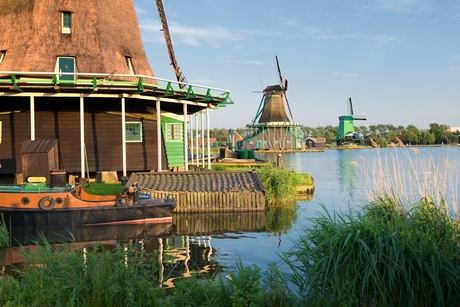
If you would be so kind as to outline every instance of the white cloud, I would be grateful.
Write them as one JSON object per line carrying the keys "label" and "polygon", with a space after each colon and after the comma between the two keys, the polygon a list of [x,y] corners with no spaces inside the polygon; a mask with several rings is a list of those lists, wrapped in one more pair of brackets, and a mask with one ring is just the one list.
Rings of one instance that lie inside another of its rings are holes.
{"label": "white cloud", "polygon": [[436,9],[434,3],[430,0],[380,0],[376,1],[370,1],[369,5],[373,6],[376,9],[380,11],[398,13],[409,13],[416,14],[426,12],[431,12]]}
{"label": "white cloud", "polygon": [[391,35],[379,34],[380,35],[376,35],[371,39],[378,42],[382,42],[399,41],[404,41],[409,39],[406,37],[400,37],[395,35]]}
{"label": "white cloud", "polygon": [[[245,39],[245,35],[243,35],[241,31],[231,29],[216,25],[209,24],[198,27],[194,26],[188,26],[174,22],[169,24],[168,25],[169,31],[171,35],[174,45],[178,45],[183,44],[193,46],[197,46],[206,45],[215,48],[221,48],[223,43],[230,42],[240,41]],[[145,41],[164,42],[163,32],[161,31],[162,26],[159,20],[145,19],[141,19],[139,22],[141,31],[143,32],[143,37]]]}

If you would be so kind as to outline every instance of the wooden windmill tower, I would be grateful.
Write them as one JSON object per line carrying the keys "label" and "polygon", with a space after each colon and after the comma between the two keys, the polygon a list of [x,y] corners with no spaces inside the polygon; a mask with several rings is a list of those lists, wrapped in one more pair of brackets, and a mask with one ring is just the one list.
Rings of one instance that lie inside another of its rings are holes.
{"label": "wooden windmill tower", "polygon": [[348,110],[348,114],[339,116],[339,123],[338,132],[335,136],[338,144],[351,143],[355,143],[360,141],[360,137],[358,133],[355,132],[354,121],[357,120],[366,120],[366,116],[355,116],[354,114],[351,97],[349,97],[347,103]]}
{"label": "wooden windmill tower", "polygon": [[274,149],[284,149],[288,150],[295,149],[300,149],[305,147],[305,142],[299,136],[299,128],[301,125],[294,123],[287,96],[288,82],[281,72],[277,55],[276,60],[280,84],[267,86],[263,91],[263,96],[256,114],[252,123],[246,126],[250,128],[255,128],[255,132],[251,137],[247,138],[240,142],[240,147],[247,149],[263,149],[267,150]]}
{"label": "wooden windmill tower", "polygon": [[[2,71],[45,72],[55,71],[65,73],[91,73],[136,74],[154,76],[144,50],[136,15],[132,0],[112,0],[109,4],[101,1],[75,0],[71,1],[53,0],[18,0],[14,1],[0,0],[0,26],[2,30],[2,38],[0,42],[0,48],[5,54],[4,59],[0,66]],[[74,79],[74,75],[61,75],[61,79]]]}
{"label": "wooden windmill tower", "polygon": [[[2,32],[0,42],[0,157],[2,164],[0,175],[26,173],[21,162],[22,141],[43,141],[58,140],[58,160],[52,167],[58,167],[83,178],[91,172],[123,172],[123,176],[132,171],[159,171],[188,167],[186,129],[187,116],[218,105],[230,103],[229,92],[198,85],[191,86],[184,79],[179,82],[156,78],[145,53],[134,6],[133,0],[92,1],[88,0],[0,0],[0,28]],[[32,174],[28,175],[48,177],[45,174]]]}

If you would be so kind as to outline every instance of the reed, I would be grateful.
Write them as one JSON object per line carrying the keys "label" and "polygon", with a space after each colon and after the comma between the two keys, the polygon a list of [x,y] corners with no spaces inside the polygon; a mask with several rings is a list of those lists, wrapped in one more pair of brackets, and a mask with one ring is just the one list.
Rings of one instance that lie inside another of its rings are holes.
{"label": "reed", "polygon": [[159,271],[158,264],[155,259],[141,250],[136,250],[130,245],[118,245],[114,251],[105,250],[103,246],[99,244],[75,251],[71,244],[56,246],[51,245],[44,239],[37,252],[29,252],[24,248],[25,266],[17,273],[21,275],[17,286],[9,282],[9,291],[2,288],[3,294],[0,299],[1,306],[8,302],[12,306],[132,306],[157,306],[156,302],[164,294],[159,288]]}
{"label": "reed", "polygon": [[282,260],[291,270],[285,277],[293,284],[300,301],[309,306],[458,306],[460,302],[458,288],[460,284],[460,225],[457,214],[454,171],[445,158],[438,164],[432,156],[427,160],[421,159],[417,150],[401,147],[405,158],[401,160],[396,151],[382,157],[377,147],[378,158],[370,164],[353,162],[364,174],[363,184],[368,203],[360,207],[351,207],[345,212],[340,211],[330,212],[323,206],[324,213],[312,220],[312,226],[303,229],[300,239],[293,242],[293,249],[281,256]]}
{"label": "reed", "polygon": [[[11,244],[11,237],[8,230],[7,223],[6,224],[5,218],[3,214],[0,214],[0,248],[4,248],[10,246]],[[1,253],[0,255],[1,257]]]}
{"label": "reed", "polygon": [[112,252],[97,244],[73,251],[72,244],[56,246],[51,245],[42,237],[39,250],[29,252],[24,248],[25,266],[16,269],[21,278],[16,279],[10,276],[0,279],[0,306],[211,306],[215,307],[254,306],[295,306],[295,299],[286,285],[286,281],[274,265],[264,274],[256,265],[244,267],[241,261],[237,261],[235,269],[224,276],[220,274],[214,279],[202,279],[200,275],[194,274],[188,278],[177,278],[173,289],[163,289],[160,281],[164,274],[155,258],[131,245],[118,245]]}
{"label": "reed", "polygon": [[366,196],[368,201],[371,202],[378,198],[397,198],[394,200],[410,207],[411,204],[423,198],[432,198],[435,204],[438,206],[448,205],[451,212],[457,214],[458,210],[457,198],[458,194],[457,187],[457,169],[449,163],[448,156],[442,157],[422,157],[417,149],[412,147],[408,148],[399,140],[399,147],[395,147],[395,151],[383,155],[377,147],[377,158],[371,161],[365,161],[363,157],[360,161],[354,161],[351,163],[360,170],[363,180],[359,187]]}

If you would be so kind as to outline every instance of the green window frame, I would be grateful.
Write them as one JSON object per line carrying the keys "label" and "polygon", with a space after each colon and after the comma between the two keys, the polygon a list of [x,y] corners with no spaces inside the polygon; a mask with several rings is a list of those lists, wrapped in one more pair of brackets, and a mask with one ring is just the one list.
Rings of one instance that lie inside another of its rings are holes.
{"label": "green window frame", "polygon": [[182,141],[182,124],[173,123],[171,124],[166,124],[166,128],[167,134],[166,139],[167,137],[167,141]]}
{"label": "green window frame", "polygon": [[143,138],[142,131],[142,123],[140,122],[126,122],[125,125],[125,130],[126,142],[142,142]]}
{"label": "green window frame", "polygon": [[62,12],[62,33],[66,34],[70,34],[71,33],[72,23],[72,16],[71,12]]}

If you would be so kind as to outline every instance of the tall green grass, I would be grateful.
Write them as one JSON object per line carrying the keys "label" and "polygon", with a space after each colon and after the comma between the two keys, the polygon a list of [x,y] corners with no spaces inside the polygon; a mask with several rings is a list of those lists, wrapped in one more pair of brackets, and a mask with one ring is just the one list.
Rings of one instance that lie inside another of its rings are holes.
{"label": "tall green grass", "polygon": [[119,246],[113,251],[109,251],[98,245],[75,251],[71,250],[71,245],[56,247],[44,242],[38,251],[29,252],[24,248],[26,264],[22,269],[18,268],[19,280],[9,276],[0,279],[0,306],[7,306],[206,306],[221,307],[254,306],[294,306],[296,299],[286,286],[286,282],[275,266],[271,266],[264,274],[256,265],[245,267],[238,261],[235,270],[224,276],[220,275],[215,279],[202,280],[196,274],[191,277],[177,279],[173,289],[161,289],[161,263],[156,261],[156,258],[130,246]]}
{"label": "tall green grass", "polygon": [[11,237],[8,230],[7,224],[5,220],[5,218],[3,214],[0,214],[0,248],[5,247],[7,247],[11,245]]}
{"label": "tall green grass", "polygon": [[1,291],[0,302],[2,306],[7,303],[13,306],[157,306],[156,302],[164,295],[159,286],[159,270],[158,263],[151,257],[141,250],[136,250],[131,246],[124,246],[118,245],[115,251],[105,250],[103,246],[97,244],[89,248],[72,251],[72,244],[67,244],[63,246],[52,246],[44,240],[43,244],[39,245],[39,250],[35,252],[29,252],[24,248],[25,266],[17,271],[20,276],[19,280],[0,280],[0,287]]}
{"label": "tall green grass", "polygon": [[313,178],[308,174],[302,174],[292,171],[272,166],[265,166],[258,169],[257,172],[266,190],[265,196],[267,205],[271,206],[280,205],[286,205],[295,203],[297,192],[296,187],[299,185],[313,185]]}
{"label": "tall green grass", "polygon": [[291,251],[283,255],[282,259],[292,270],[287,277],[296,287],[299,298],[304,302],[316,306],[458,306],[460,299],[460,226],[458,220],[449,215],[447,211],[436,206],[431,199],[424,199],[407,210],[405,205],[384,197],[365,207],[362,211],[345,213],[339,212],[331,213],[327,212],[315,220],[313,227],[304,229],[300,240],[295,242]]}
{"label": "tall green grass", "polygon": [[[293,247],[289,252],[282,255],[282,261],[292,269],[285,277],[293,284],[300,301],[309,306],[460,306],[460,226],[457,213],[455,170],[451,168],[447,160],[437,164],[434,157],[424,160],[420,158],[418,150],[403,147],[401,152],[392,152],[387,156],[381,156],[378,148],[378,157],[370,163],[366,161],[352,163],[362,171],[363,181],[368,203],[361,207],[350,207],[348,212],[329,212],[323,204],[324,213],[312,220],[312,227],[303,229],[300,240],[295,241]],[[399,154],[404,154],[406,159],[400,159]]]}

